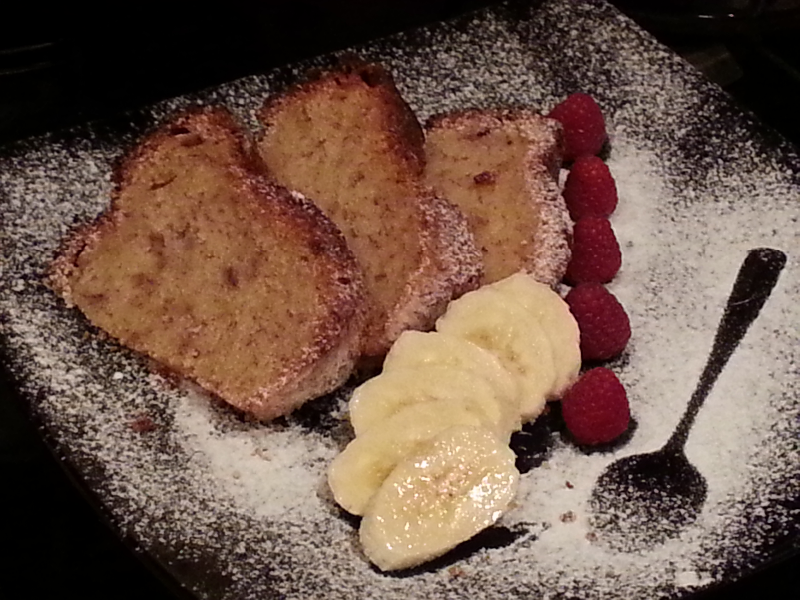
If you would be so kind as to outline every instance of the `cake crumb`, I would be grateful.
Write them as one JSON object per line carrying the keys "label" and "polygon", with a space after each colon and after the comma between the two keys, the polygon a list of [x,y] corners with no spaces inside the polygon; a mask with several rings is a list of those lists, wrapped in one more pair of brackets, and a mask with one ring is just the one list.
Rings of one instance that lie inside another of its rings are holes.
{"label": "cake crumb", "polygon": [[148,416],[143,414],[137,416],[131,421],[129,426],[134,432],[142,434],[143,433],[147,433],[157,429],[157,424]]}
{"label": "cake crumb", "polygon": [[465,575],[465,571],[460,567],[455,565],[448,568],[448,573],[451,578],[461,577]]}
{"label": "cake crumb", "polygon": [[476,175],[475,175],[473,179],[475,184],[481,185],[494,183],[496,180],[497,174],[493,172],[489,171],[484,171]]}

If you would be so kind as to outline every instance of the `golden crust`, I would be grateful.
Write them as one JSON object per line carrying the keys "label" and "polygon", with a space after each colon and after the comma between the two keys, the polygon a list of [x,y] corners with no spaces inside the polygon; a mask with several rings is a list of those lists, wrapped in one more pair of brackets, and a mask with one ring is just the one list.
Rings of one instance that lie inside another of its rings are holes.
{"label": "golden crust", "polygon": [[307,79],[267,98],[256,115],[264,128],[258,144],[268,143],[276,122],[285,106],[305,102],[311,102],[328,93],[351,93],[358,90],[366,90],[374,103],[374,107],[389,146],[387,150],[400,163],[409,177],[418,179],[423,175],[425,162],[424,147],[424,133],[413,112],[401,96],[390,73],[382,65],[370,63],[349,56],[342,60],[339,69],[334,71],[310,71]]}
{"label": "golden crust", "polygon": [[[427,181],[435,191],[451,200],[467,215],[486,262],[485,284],[524,269],[545,284],[554,285],[561,280],[569,262],[572,224],[558,185],[558,178],[563,156],[563,134],[560,124],[527,108],[481,110],[469,109],[431,117],[426,124]],[[518,172],[521,184],[512,181]],[[517,236],[513,238],[514,228],[518,228]],[[506,237],[499,238],[498,230]]]}
{"label": "golden crust", "polygon": [[387,325],[387,339],[396,340],[405,329],[412,329],[426,331],[433,327],[437,318],[443,314],[450,301],[478,287],[482,273],[481,255],[477,247],[464,215],[450,202],[435,195],[429,188],[422,197],[420,205],[423,221],[421,240],[423,248],[422,261],[417,270],[408,280],[403,294],[394,307]]}
{"label": "golden crust", "polygon": [[371,304],[363,350],[365,356],[382,356],[403,330],[429,328],[444,309],[448,301],[477,286],[481,269],[480,256],[465,220],[456,207],[433,196],[422,182],[425,161],[422,130],[414,115],[397,90],[389,73],[378,65],[350,61],[337,71],[316,74],[314,78],[267,99],[258,116],[265,130],[258,142],[259,153],[276,182],[306,194],[340,227],[364,270]]}
{"label": "golden crust", "polygon": [[208,107],[181,115],[148,137],[121,162],[114,175],[117,185],[109,210],[70,236],[53,262],[48,283],[71,305],[77,305],[96,326],[236,407],[264,420],[288,413],[307,400],[337,388],[350,375],[359,352],[365,306],[362,274],[341,233],[314,205],[300,195],[276,186],[258,173],[259,164],[244,133],[226,110]]}
{"label": "golden crust", "polygon": [[148,161],[158,148],[173,138],[183,138],[182,144],[211,142],[221,150],[217,158],[227,164],[240,166],[256,173],[263,173],[263,165],[255,153],[250,139],[245,130],[227,109],[217,106],[195,106],[185,110],[160,127],[142,140],[120,159],[111,175],[115,186],[112,196],[112,202],[119,194],[120,189],[130,182],[135,168],[143,162]]}

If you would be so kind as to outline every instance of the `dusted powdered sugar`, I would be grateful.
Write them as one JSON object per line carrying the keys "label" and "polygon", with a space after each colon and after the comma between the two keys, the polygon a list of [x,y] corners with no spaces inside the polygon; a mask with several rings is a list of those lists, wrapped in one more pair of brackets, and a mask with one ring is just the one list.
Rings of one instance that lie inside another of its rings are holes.
{"label": "dusted powdered sugar", "polygon": [[[134,539],[201,598],[572,598],[595,599],[679,597],[743,573],[798,540],[799,423],[798,364],[800,272],[795,254],[800,247],[798,153],[732,106],[724,95],[603,2],[562,0],[532,8],[511,4],[356,49],[363,56],[386,64],[419,117],[472,106],[527,104],[548,109],[573,90],[591,93],[605,111],[611,136],[608,163],[619,189],[620,203],[611,221],[623,250],[623,268],[610,287],[629,312],[633,335],[626,353],[611,365],[627,387],[636,428],[629,442],[612,452],[586,454],[551,432],[543,463],[524,474],[514,508],[468,552],[405,575],[382,575],[361,556],[355,524],[336,507],[324,483],[326,466],[352,435],[346,420],[347,391],[311,403],[292,416],[266,425],[247,421],[216,402],[165,382],[144,360],[93,331],[76,311],[68,310],[42,283],[47,265],[69,228],[96,216],[109,201],[111,164],[152,125],[191,102],[224,103],[249,123],[264,97],[311,66],[325,66],[330,56],[178,99],[119,119],[25,142],[4,150],[0,158],[0,210],[3,222],[2,332],[10,369],[54,444],[83,477],[118,530]],[[707,399],[690,434],[685,453],[708,482],[708,497],[697,520],[677,537],[649,551],[611,551],[592,525],[588,502],[596,478],[615,458],[660,448],[677,424],[702,370],[736,272],[748,250],[761,246],[783,249],[790,257],[778,285]]]}
{"label": "dusted powdered sugar", "polygon": [[[175,415],[176,430],[181,434],[183,447],[190,452],[195,467],[202,471],[207,470],[222,492],[227,493],[239,500],[243,507],[249,507],[257,517],[271,518],[294,515],[303,518],[324,511],[323,500],[319,497],[327,466],[338,451],[334,442],[315,433],[286,427],[230,427],[220,430],[220,419],[212,402],[203,394],[195,392],[179,400]],[[282,481],[280,486],[275,485],[275,481]]]}

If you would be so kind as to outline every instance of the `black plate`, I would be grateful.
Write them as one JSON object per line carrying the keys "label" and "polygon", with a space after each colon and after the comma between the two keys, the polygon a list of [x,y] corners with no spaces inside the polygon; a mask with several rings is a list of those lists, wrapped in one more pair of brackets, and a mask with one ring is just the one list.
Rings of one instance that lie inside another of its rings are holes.
{"label": "black plate", "polygon": [[[133,540],[179,582],[200,597],[238,598],[287,597],[579,597],[583,598],[680,597],[729,581],[798,548],[800,401],[797,384],[798,292],[798,155],[790,146],[733,106],[727,96],[605,3],[563,1],[531,6],[514,2],[354,49],[362,56],[388,64],[405,96],[421,119],[440,111],[469,106],[529,104],[547,109],[574,90],[591,93],[604,109],[612,136],[608,160],[620,189],[620,205],[612,221],[623,248],[624,268],[611,287],[631,314],[634,336],[625,356],[613,366],[627,386],[638,427],[628,444],[610,453],[585,454],[561,438],[557,429],[545,430],[539,465],[525,474],[517,507],[475,544],[426,569],[399,576],[380,575],[360,556],[354,526],[335,509],[324,487],[324,469],[344,438],[345,392],[315,402],[290,419],[268,425],[252,424],[188,391],[169,388],[141,358],[106,340],[43,286],[42,275],[59,242],[74,224],[93,218],[108,203],[110,165],[145,132],[179,108],[198,103],[224,103],[252,125],[252,112],[267,94],[298,78],[309,67],[330,65],[335,58],[324,57],[173,100],[109,120],[29,140],[4,149],[0,158],[0,189],[4,227],[2,309],[6,364],[54,450],[65,457],[121,535]],[[613,552],[593,538],[585,501],[600,470],[617,456],[658,448],[676,423],[700,373],[736,269],[748,249],[761,246],[782,248],[790,259],[778,287],[706,403],[690,436],[686,453],[708,481],[709,496],[699,520],[679,537],[649,552]]]}

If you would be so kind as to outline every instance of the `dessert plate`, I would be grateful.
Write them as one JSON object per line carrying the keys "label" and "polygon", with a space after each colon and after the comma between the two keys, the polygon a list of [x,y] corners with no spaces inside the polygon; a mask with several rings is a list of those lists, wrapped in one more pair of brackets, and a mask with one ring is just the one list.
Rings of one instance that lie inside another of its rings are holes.
{"label": "dessert plate", "polygon": [[[380,597],[385,598],[682,598],[729,581],[797,549],[800,544],[800,431],[799,334],[800,164],[796,150],[734,106],[726,95],[603,1],[555,0],[533,5],[513,2],[352,49],[365,58],[386,64],[421,121],[434,113],[463,107],[521,103],[548,109],[573,91],[590,92],[605,111],[611,136],[607,161],[619,186],[620,206],[611,219],[623,250],[623,269],[610,287],[631,315],[633,338],[624,356],[611,365],[626,385],[637,425],[627,443],[608,452],[582,453],[545,421],[530,433],[537,443],[515,505],[498,526],[434,564],[405,573],[382,575],[360,555],[356,525],[334,506],[324,482],[325,468],[348,438],[345,389],[307,405],[291,417],[267,424],[249,422],[191,389],[171,386],[141,358],[102,336],[44,286],[42,277],[60,241],[75,224],[94,218],[108,202],[112,165],[142,134],[175,111],[197,103],[223,103],[254,127],[253,113],[264,98],[312,67],[329,66],[335,57],[323,57],[169,101],[116,118],[21,142],[0,152],[0,211],[4,228],[2,254],[3,359],[47,439],[97,499],[116,530],[158,562],[168,574],[198,598]],[[622,456],[658,449],[675,427],[704,365],[720,315],[741,261],[750,249],[764,246],[782,249],[790,257],[776,289],[704,404],[685,447],[687,456],[707,480],[708,496],[698,519],[677,536],[651,549],[607,547],[593,527],[588,503],[594,483],[607,465]]]}

